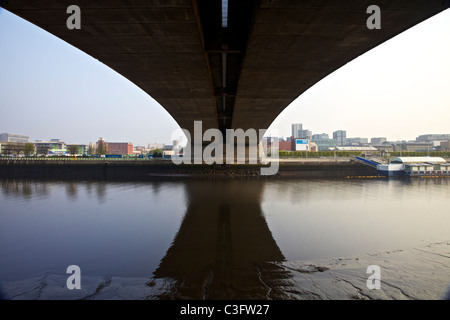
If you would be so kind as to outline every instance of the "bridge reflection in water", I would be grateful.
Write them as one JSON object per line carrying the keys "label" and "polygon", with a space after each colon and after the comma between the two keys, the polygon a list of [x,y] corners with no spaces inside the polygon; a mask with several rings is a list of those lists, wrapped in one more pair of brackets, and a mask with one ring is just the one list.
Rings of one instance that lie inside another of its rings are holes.
{"label": "bridge reflection in water", "polygon": [[199,181],[192,184],[186,184],[186,191],[188,202],[185,216],[171,246],[154,272],[154,279],[164,278],[168,280],[157,297],[163,299],[266,299],[278,294],[276,288],[288,285],[289,273],[268,262],[284,260],[284,256],[272,236],[261,208],[265,181],[227,181],[218,183],[213,181]]}
{"label": "bridge reflection in water", "polygon": [[[447,211],[449,179],[432,179],[399,180],[278,180],[242,179],[211,181],[192,180],[127,183],[122,182],[10,180],[0,179],[1,226],[0,257],[0,281],[6,296],[15,299],[272,299],[440,299],[448,289],[450,269],[448,262],[449,251],[448,228],[450,216]],[[65,269],[75,261],[82,269],[82,290],[67,290]],[[367,266],[378,265],[383,271],[382,290],[371,290],[366,286]]]}

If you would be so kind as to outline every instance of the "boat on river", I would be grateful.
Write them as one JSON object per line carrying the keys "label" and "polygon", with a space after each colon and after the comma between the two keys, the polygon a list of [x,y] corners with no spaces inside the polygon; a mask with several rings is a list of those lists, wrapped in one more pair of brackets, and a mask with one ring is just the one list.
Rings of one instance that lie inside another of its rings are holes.
{"label": "boat on river", "polygon": [[428,176],[433,177],[450,176],[450,163],[443,158],[439,157],[397,157],[392,159],[389,164],[378,164],[376,167],[378,174],[388,176],[404,176],[417,177]]}

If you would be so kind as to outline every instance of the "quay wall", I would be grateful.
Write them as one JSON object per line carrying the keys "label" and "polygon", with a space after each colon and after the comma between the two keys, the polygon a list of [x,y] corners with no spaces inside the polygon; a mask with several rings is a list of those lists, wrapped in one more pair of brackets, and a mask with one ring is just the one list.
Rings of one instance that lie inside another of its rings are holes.
{"label": "quay wall", "polygon": [[169,160],[148,160],[144,161],[107,159],[97,160],[75,160],[71,159],[51,160],[0,159],[0,178],[51,179],[72,179],[131,180],[144,180],[184,178],[237,178],[241,177],[264,178],[287,178],[294,177],[317,178],[344,178],[348,176],[373,176],[377,174],[375,169],[354,161],[300,161],[280,162],[278,173],[272,176],[264,176],[259,173],[262,165],[242,164],[236,164],[190,165],[186,164],[176,165]]}

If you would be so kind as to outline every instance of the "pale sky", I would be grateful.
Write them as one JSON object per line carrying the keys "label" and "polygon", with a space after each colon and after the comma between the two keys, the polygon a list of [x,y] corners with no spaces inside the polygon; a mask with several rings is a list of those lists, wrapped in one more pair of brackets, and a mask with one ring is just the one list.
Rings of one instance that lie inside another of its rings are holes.
{"label": "pale sky", "polygon": [[[128,141],[138,146],[156,142],[171,143],[171,133],[179,127],[172,117],[153,99],[132,83],[95,59],[35,26],[0,8],[0,133],[5,132],[29,135],[31,141],[61,138],[67,143],[88,143],[102,137],[109,141]],[[434,133],[450,133],[450,10],[446,10],[350,62],[321,81],[302,95],[280,114],[271,127],[277,129],[284,136],[290,136],[291,123],[302,123],[304,128],[316,133],[328,133],[331,137],[334,130],[347,130],[347,137],[386,137],[390,140],[411,140],[421,134]]]}
{"label": "pale sky", "polygon": [[316,84],[292,103],[276,118],[270,127],[278,129],[282,136],[291,136],[291,123],[303,123],[303,129],[310,129],[313,133],[328,133],[332,139],[332,132],[338,130],[347,130],[347,137],[374,137],[386,137],[390,140],[414,140],[418,135],[432,133],[450,133],[450,9],[445,11],[404,32],[345,65]]}

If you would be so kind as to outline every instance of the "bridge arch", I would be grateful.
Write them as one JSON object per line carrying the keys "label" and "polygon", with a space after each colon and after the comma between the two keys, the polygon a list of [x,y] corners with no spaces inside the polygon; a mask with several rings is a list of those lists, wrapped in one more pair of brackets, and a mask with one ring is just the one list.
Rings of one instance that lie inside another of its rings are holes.
{"label": "bridge arch", "polygon": [[316,1],[272,0],[228,0],[226,26],[223,19],[222,0],[183,0],[142,2],[137,0],[103,2],[97,1],[78,1],[82,16],[81,29],[67,29],[67,8],[71,3],[65,0],[45,0],[32,3],[22,0],[1,4],[4,8],[37,25],[102,62],[137,85],[162,105],[182,128],[192,131],[194,121],[203,120],[203,128],[217,128],[221,130],[243,128],[266,129],[287,106],[310,87],[348,62],[411,27],[450,7],[449,1],[433,0],[390,1],[380,3],[382,18],[381,30],[369,30],[366,25],[367,9],[372,1],[358,1],[343,5],[339,0]]}

